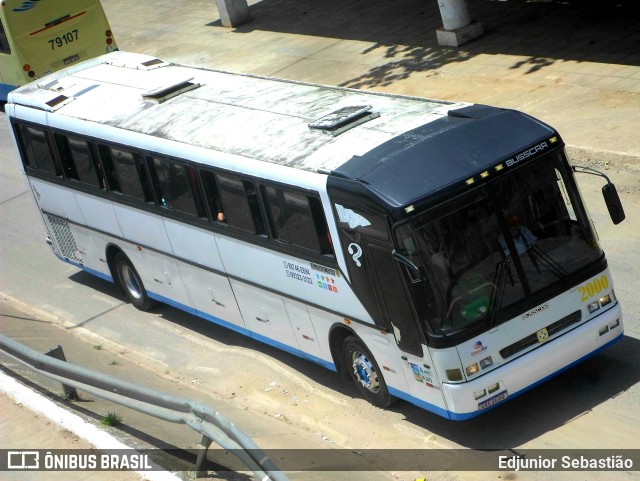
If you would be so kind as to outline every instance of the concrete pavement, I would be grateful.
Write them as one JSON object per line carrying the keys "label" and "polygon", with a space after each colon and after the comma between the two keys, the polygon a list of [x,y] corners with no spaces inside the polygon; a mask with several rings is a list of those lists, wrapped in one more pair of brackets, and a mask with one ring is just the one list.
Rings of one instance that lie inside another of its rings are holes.
{"label": "concrete pavement", "polygon": [[640,10],[635,2],[602,0],[590,2],[470,1],[471,16],[483,22],[486,35],[457,49],[439,47],[434,30],[441,24],[436,0],[405,0],[398,2],[345,0],[266,0],[249,2],[254,21],[234,29],[222,28],[214,1],[141,0],[134,5],[125,0],[102,0],[120,49],[145,53],[176,62],[219,69],[435,98],[490,104],[523,110],[556,127],[577,155],[634,164],[640,153]]}
{"label": "concrete pavement", "polygon": [[[0,449],[22,450],[57,450],[115,449],[168,450],[175,455],[163,455],[158,463],[168,471],[127,472],[99,471],[79,471],[48,472],[38,471],[0,472],[0,479],[14,481],[48,480],[125,481],[140,479],[151,481],[176,481],[194,478],[195,453],[202,436],[187,426],[157,420],[152,417],[81,391],[79,401],[66,400],[60,383],[34,371],[0,352]],[[247,416],[247,409],[236,403],[232,395],[226,401],[201,389],[190,389],[189,382],[178,382],[167,374],[149,369],[149,362],[141,362],[136,355],[89,332],[54,317],[16,309],[17,301],[5,298],[0,301],[0,322],[2,334],[42,353],[59,345],[63,347],[67,361],[163,393],[200,402],[213,408],[229,418],[261,447],[283,449],[298,448],[300,439],[306,438],[305,449],[327,449],[327,442],[319,438],[315,441],[303,430],[293,425],[281,416]],[[253,479],[250,473],[222,471],[210,472],[212,480],[245,481]],[[384,473],[369,473],[362,478],[356,473],[345,473],[343,477],[337,474],[333,479],[389,479]],[[103,427],[99,421],[110,412],[121,416],[122,424],[116,427]],[[304,473],[305,480],[326,479],[327,473]],[[220,452],[214,442],[210,449],[216,449],[215,461],[220,461]],[[235,457],[227,455],[231,459],[226,466],[238,466]],[[190,384],[199,384],[195,378]]]}

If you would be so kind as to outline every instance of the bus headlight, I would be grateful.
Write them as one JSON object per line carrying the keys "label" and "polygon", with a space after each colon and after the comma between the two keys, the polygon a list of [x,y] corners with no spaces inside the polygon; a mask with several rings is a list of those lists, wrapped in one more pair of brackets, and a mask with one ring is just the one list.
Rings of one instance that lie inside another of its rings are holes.
{"label": "bus headlight", "polygon": [[595,312],[599,309],[600,309],[600,305],[598,301],[594,301],[588,305],[588,310],[590,314],[591,314]]}
{"label": "bus headlight", "polygon": [[493,362],[491,356],[489,356],[479,361],[479,364],[481,369],[485,369],[491,366],[492,366]]}
{"label": "bus headlight", "polygon": [[466,371],[467,375],[471,375],[476,374],[479,370],[478,364],[476,363],[475,363],[471,365],[467,367],[466,366]]}
{"label": "bus headlight", "polygon": [[608,294],[599,299],[599,302],[602,307],[603,307],[611,303],[612,301],[611,296]]}
{"label": "bus headlight", "polygon": [[446,370],[447,377],[449,381],[462,381],[463,379],[462,373],[460,369],[450,369]]}

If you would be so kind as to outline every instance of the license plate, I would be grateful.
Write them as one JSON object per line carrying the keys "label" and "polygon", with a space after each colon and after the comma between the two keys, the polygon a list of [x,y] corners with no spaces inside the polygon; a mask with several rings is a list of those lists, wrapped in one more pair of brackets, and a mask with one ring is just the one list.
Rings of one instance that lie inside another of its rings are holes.
{"label": "license plate", "polygon": [[507,398],[508,394],[506,390],[478,404],[478,410],[482,410],[487,408]]}
{"label": "license plate", "polygon": [[79,55],[76,54],[66,58],[63,61],[64,65],[68,65],[80,59]]}

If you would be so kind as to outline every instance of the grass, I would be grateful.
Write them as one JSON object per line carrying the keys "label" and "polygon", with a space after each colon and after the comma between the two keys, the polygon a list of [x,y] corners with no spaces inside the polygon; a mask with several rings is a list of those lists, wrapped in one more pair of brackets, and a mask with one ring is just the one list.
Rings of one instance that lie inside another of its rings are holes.
{"label": "grass", "polygon": [[109,426],[117,426],[121,424],[122,422],[122,418],[117,413],[113,412],[109,412],[105,416],[101,418],[100,422],[102,425]]}

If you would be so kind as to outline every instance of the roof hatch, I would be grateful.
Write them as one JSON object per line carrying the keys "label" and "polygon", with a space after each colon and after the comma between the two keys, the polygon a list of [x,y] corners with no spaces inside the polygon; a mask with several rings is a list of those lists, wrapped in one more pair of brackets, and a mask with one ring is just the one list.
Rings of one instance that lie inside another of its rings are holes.
{"label": "roof hatch", "polygon": [[380,114],[371,111],[372,105],[360,105],[358,106],[347,106],[334,111],[308,124],[308,127],[313,130],[318,130],[331,135],[336,136],[348,130],[368,121],[380,116]]}
{"label": "roof hatch", "polygon": [[198,88],[201,84],[192,82],[193,77],[183,78],[173,79],[165,84],[158,85],[147,91],[142,94],[143,98],[156,101],[161,103],[188,91]]}

